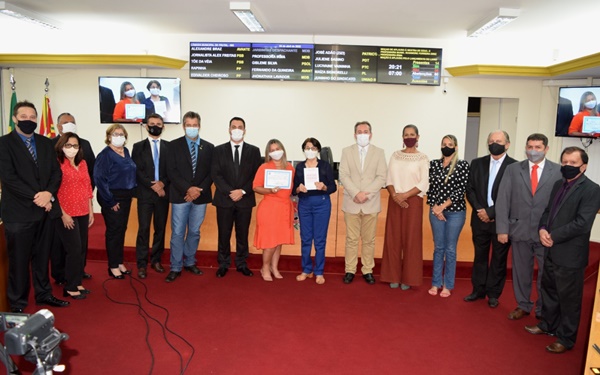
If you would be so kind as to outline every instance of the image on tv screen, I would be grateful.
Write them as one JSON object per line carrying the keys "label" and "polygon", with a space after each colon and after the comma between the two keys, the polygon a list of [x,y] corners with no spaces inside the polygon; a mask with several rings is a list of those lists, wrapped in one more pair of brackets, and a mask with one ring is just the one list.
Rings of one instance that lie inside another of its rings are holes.
{"label": "image on tv screen", "polygon": [[600,96],[600,87],[594,86],[588,86],[584,87],[560,87],[559,94],[556,121],[555,135],[566,137],[600,137],[600,118],[599,113],[600,107],[598,99]]}

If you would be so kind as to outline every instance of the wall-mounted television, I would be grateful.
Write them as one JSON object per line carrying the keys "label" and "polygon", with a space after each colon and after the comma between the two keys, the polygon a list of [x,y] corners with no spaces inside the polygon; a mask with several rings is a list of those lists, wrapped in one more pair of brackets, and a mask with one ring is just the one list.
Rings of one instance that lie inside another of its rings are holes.
{"label": "wall-mounted television", "polygon": [[555,135],[565,137],[584,137],[591,138],[600,137],[600,118],[599,114],[600,108],[600,86],[586,86],[584,87],[563,87],[559,88],[559,94],[556,120]]}
{"label": "wall-mounted television", "polygon": [[163,118],[165,123],[179,124],[181,120],[181,82],[180,78],[130,77],[98,77],[99,89],[100,123],[127,123],[144,122],[148,115],[158,112]]}

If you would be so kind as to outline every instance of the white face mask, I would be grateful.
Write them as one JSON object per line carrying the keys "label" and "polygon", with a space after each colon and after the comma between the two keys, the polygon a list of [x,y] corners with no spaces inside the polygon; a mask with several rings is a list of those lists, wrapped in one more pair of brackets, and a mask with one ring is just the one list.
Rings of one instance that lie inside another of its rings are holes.
{"label": "white face mask", "polygon": [[126,138],[123,136],[111,136],[111,144],[115,147],[121,147],[125,144]]}
{"label": "white face mask", "polygon": [[592,100],[590,101],[589,101],[584,104],[586,108],[591,109],[592,109],[596,107],[597,102],[596,100]]}
{"label": "white face mask", "polygon": [[357,144],[362,147],[369,145],[370,139],[370,134],[357,134],[356,136]]}
{"label": "white face mask", "polygon": [[69,132],[73,133],[77,133],[77,128],[76,124],[69,122],[62,124],[62,132],[65,133]]}
{"label": "white face mask", "polygon": [[234,129],[232,130],[231,131],[231,138],[234,142],[238,142],[242,140],[244,136],[244,131],[240,129]]}
{"label": "white face mask", "polygon": [[64,148],[62,149],[66,157],[70,159],[74,158],[77,154],[78,153],[78,149],[70,148],[71,149]]}
{"label": "white face mask", "polygon": [[313,159],[317,157],[318,153],[318,151],[309,150],[305,150],[304,153],[306,158],[309,159]]}
{"label": "white face mask", "polygon": [[125,95],[130,98],[132,98],[135,94],[135,90],[133,89],[129,89],[131,90],[125,91]]}
{"label": "white face mask", "polygon": [[150,91],[151,95],[155,96],[159,96],[161,91],[159,88],[152,88],[148,91]]}
{"label": "white face mask", "polygon": [[283,155],[283,150],[277,150],[269,153],[270,158],[277,161],[281,159]]}

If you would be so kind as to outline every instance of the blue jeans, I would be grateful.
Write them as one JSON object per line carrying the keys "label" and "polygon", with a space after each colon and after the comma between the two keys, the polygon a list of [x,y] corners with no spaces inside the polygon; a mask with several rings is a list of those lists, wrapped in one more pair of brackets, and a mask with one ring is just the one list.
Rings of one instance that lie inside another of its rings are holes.
{"label": "blue jeans", "polygon": [[[452,212],[445,211],[444,214],[446,221],[439,220],[430,212],[429,217],[432,229],[434,244],[432,286],[439,287],[444,287],[451,290],[454,289],[456,264],[456,248],[459,236],[465,222],[466,216],[466,211]],[[442,285],[442,273],[444,274]]]}
{"label": "blue jeans", "polygon": [[187,201],[186,203],[172,204],[172,218],[171,222],[172,232],[170,243],[171,251],[170,259],[171,265],[171,271],[180,272],[183,266],[186,267],[194,266],[197,262],[195,257],[200,239],[200,227],[204,220],[206,209],[206,204],[197,205]]}
{"label": "blue jeans", "polygon": [[[308,274],[314,271],[315,275],[323,275],[325,260],[325,253],[327,234],[331,211],[331,203],[329,195],[319,195],[300,197],[298,205],[298,212],[300,224],[302,272]],[[315,249],[315,263],[314,267],[310,256],[313,244],[313,240]]]}

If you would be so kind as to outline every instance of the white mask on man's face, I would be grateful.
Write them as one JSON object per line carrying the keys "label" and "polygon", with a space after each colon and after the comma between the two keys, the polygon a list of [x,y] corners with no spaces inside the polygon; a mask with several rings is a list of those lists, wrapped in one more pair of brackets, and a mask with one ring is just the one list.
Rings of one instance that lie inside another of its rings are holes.
{"label": "white mask on man's face", "polygon": [[357,134],[356,136],[357,144],[362,147],[369,145],[370,139],[370,134]]}
{"label": "white mask on man's face", "polygon": [[231,138],[234,142],[238,142],[242,140],[244,136],[244,131],[241,129],[234,129],[232,130],[231,131]]}
{"label": "white mask on man's face", "polygon": [[67,122],[62,125],[62,132],[63,134],[69,132],[77,134],[77,125],[71,122]]}

